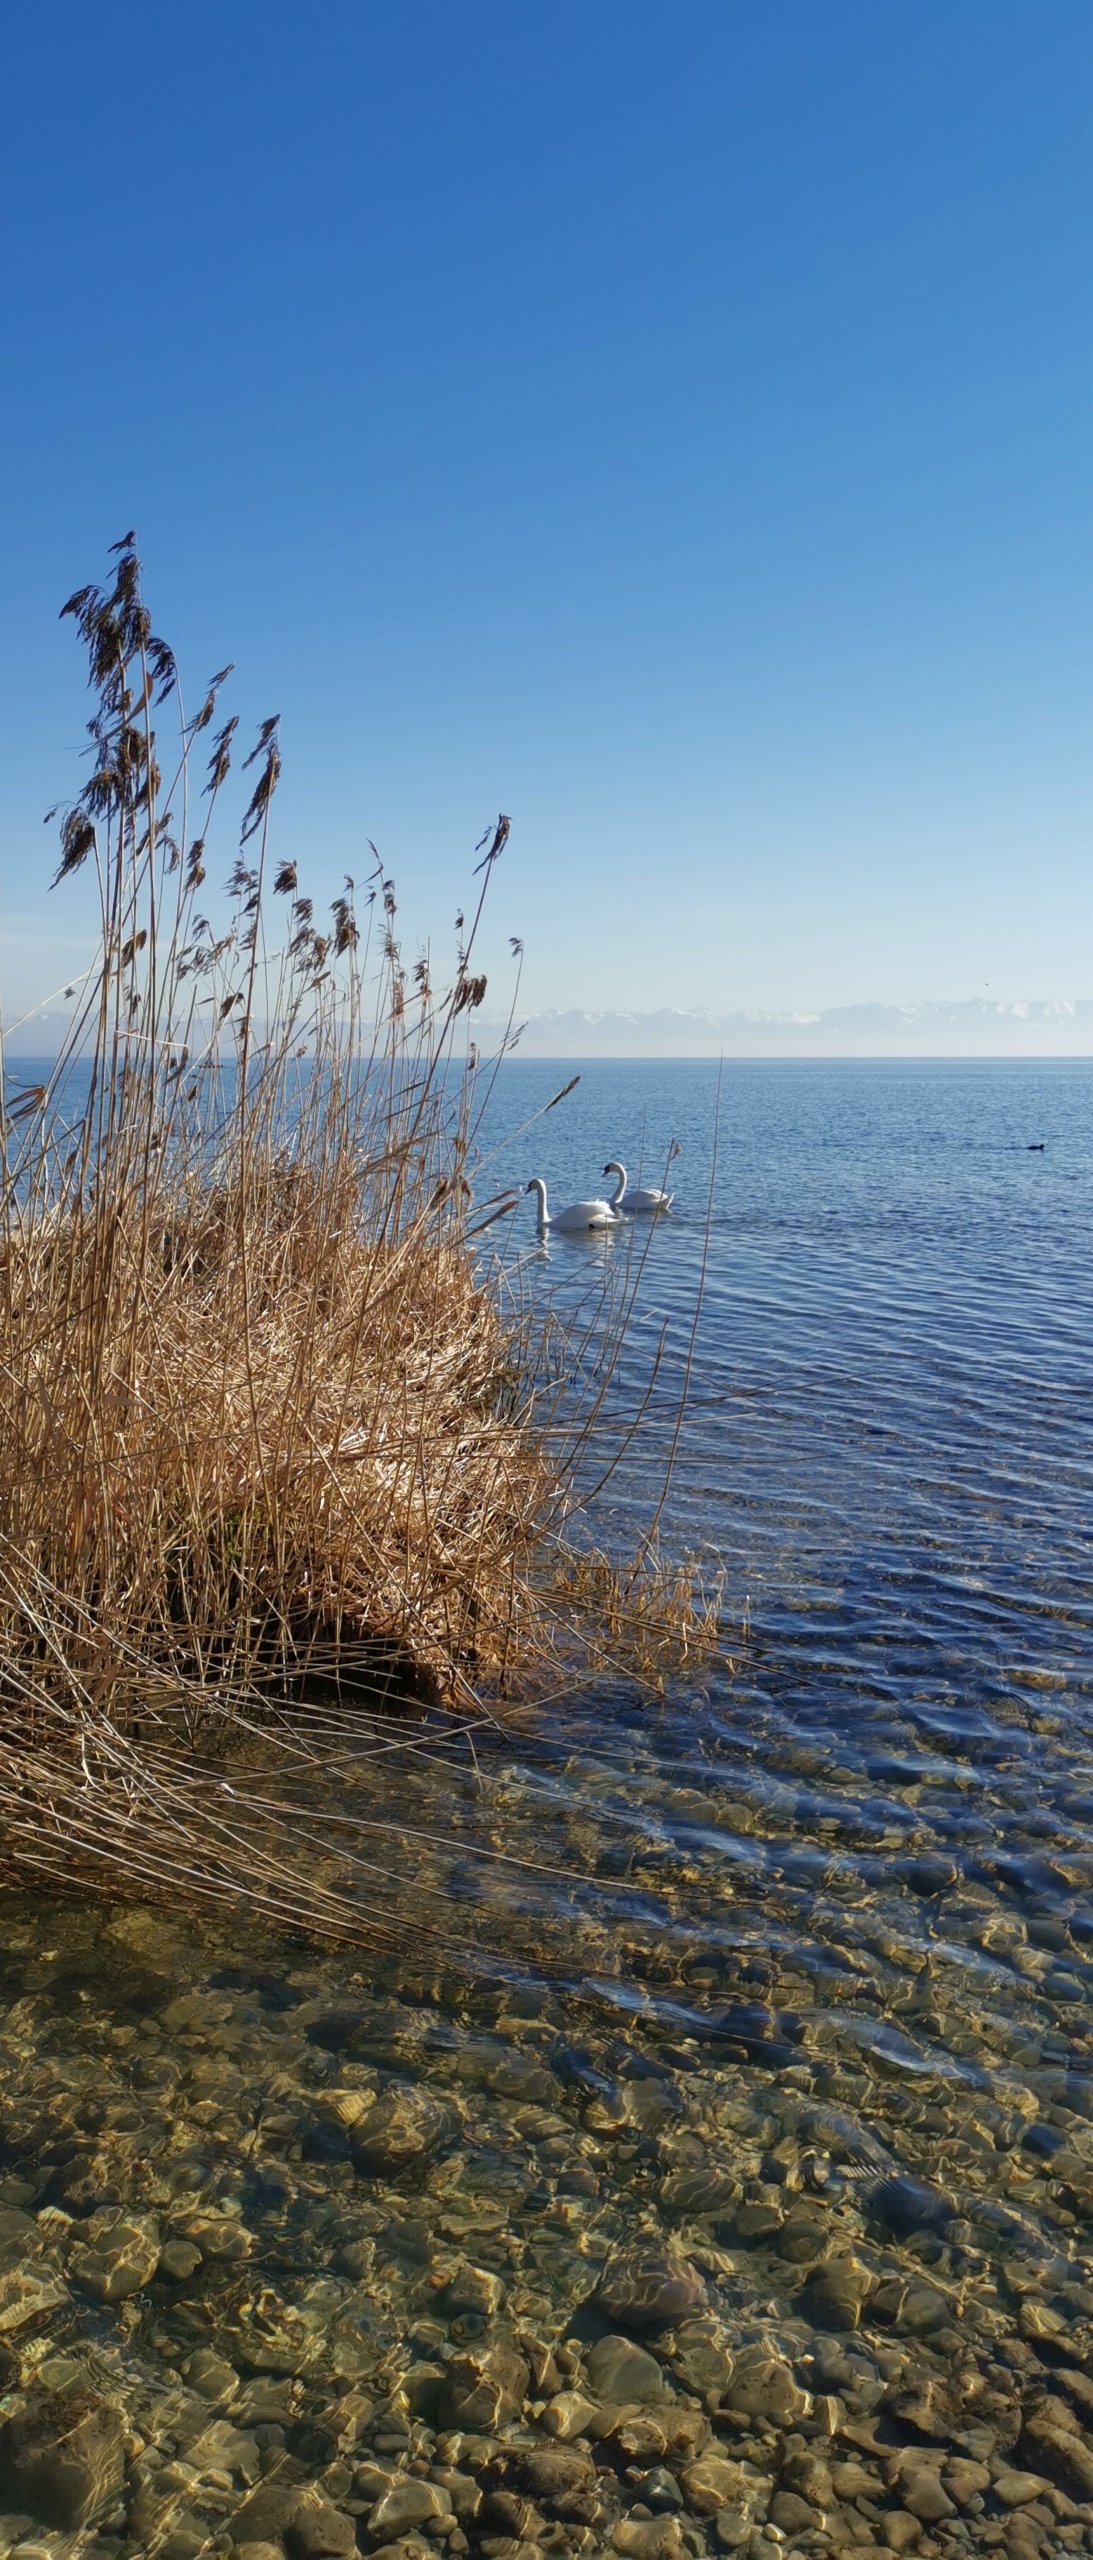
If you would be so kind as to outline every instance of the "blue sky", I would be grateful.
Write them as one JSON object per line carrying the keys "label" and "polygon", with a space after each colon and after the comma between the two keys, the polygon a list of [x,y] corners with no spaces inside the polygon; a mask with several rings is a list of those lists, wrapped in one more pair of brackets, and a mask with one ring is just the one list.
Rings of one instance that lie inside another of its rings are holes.
{"label": "blue sky", "polygon": [[6,391],[0,414],[5,606],[0,634],[7,740],[0,775],[0,989],[8,1016],[75,966],[88,936],[80,890],[45,894],[52,856],[40,813],[73,782],[86,699],[63,598],[135,523],[156,623],[176,645],[192,692],[229,656],[244,720],[280,710],[286,761],[276,839],[330,896],[374,837],[400,884],[407,932],[445,939],[482,829],[504,807],[514,832],[494,889],[490,990],[501,993],[508,934],[524,935],[529,1005],[797,1007],[1093,989],[1093,11],[1076,0],[336,0],[309,14],[276,0],[148,9],[61,1],[8,19],[2,121]]}

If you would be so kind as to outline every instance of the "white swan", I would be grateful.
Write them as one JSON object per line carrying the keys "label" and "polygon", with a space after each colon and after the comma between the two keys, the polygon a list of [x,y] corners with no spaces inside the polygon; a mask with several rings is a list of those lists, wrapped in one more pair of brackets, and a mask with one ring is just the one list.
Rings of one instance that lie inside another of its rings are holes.
{"label": "white swan", "polygon": [[542,1236],[549,1229],[564,1232],[587,1232],[621,1223],[612,1206],[606,1200],[594,1199],[577,1202],[552,1215],[548,1212],[546,1182],[540,1177],[533,1177],[526,1186],[528,1191],[538,1194],[538,1231]]}
{"label": "white swan", "polygon": [[611,1161],[603,1167],[604,1174],[614,1173],[618,1178],[610,1203],[611,1210],[617,1217],[620,1213],[641,1214],[656,1214],[669,1210],[674,1196],[662,1189],[653,1187],[627,1191],[627,1171],[619,1162]]}

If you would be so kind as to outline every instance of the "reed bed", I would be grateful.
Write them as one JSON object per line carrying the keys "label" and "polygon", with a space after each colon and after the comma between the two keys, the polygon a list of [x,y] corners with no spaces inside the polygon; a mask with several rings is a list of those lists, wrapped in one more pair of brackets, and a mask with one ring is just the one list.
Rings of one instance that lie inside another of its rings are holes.
{"label": "reed bed", "polygon": [[595,1659],[635,1631],[643,1672],[708,1624],[677,1578],[574,1563],[562,1535],[575,1461],[602,1399],[604,1344],[592,1395],[573,1397],[565,1356],[501,1295],[479,1242],[513,1198],[472,1199],[468,1178],[485,1088],[472,1033],[487,985],[475,962],[483,903],[509,831],[503,816],[484,842],[448,985],[436,992],[428,959],[403,963],[392,883],[375,857],[361,891],[348,880],[321,924],[292,863],[273,859],[269,821],[281,767],[276,719],[265,721],[247,758],[238,848],[225,892],[207,895],[216,820],[229,801],[238,722],[221,711],[224,668],[187,719],[172,652],[152,631],[132,536],[116,547],[109,584],[82,588],[66,605],[86,649],[93,699],[88,780],[60,823],[59,888],[78,873],[97,884],[100,953],[77,991],[60,1056],[42,1084],[5,1075],[0,1259],[0,1858],[9,1877],[37,1874],[107,1890],[251,1900],[310,1927],[366,1935],[358,1850],[300,1859],[294,1804],[332,1768],[419,1744],[422,1711],[454,1742],[572,1671],[581,1605],[614,1594]]}

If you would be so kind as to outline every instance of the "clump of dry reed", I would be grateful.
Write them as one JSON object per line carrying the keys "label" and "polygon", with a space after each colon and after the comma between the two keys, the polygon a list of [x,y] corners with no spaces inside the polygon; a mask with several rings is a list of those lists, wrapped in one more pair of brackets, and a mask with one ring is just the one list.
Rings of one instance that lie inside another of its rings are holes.
{"label": "clump of dry reed", "polygon": [[345,1747],[347,1720],[413,1694],[464,1720],[553,1654],[539,1551],[565,1500],[561,1470],[537,1416],[534,1355],[502,1313],[470,1246],[504,1201],[471,1204],[466,1177],[478,1109],[468,1026],[486,991],[474,957],[482,902],[509,828],[503,817],[488,837],[449,987],[436,994],[425,958],[407,972],[396,937],[394,888],[376,859],[360,896],[348,879],[321,925],[291,863],[270,856],[270,813],[280,771],[277,720],[265,720],[246,762],[250,784],[222,912],[203,912],[212,823],[237,751],[237,720],[220,712],[225,668],[187,721],[172,653],[150,628],[132,536],[125,538],[106,588],[85,586],[65,605],[85,645],[94,700],[89,779],[60,819],[59,885],[79,871],[97,880],[102,943],[46,1082],[20,1091],[9,1071],[0,1170],[0,1856],[9,1868],[145,1888],[252,1896],[312,1925],[350,1926],[354,1897],[285,1865],[285,1807],[223,1778],[227,1752],[282,1779]]}

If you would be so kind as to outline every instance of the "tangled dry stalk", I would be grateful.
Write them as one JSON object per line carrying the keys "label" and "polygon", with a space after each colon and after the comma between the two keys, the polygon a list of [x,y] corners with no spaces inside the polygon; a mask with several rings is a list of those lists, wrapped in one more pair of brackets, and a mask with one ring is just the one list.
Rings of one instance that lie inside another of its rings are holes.
{"label": "tangled dry stalk", "polygon": [[[478,908],[462,934],[450,987],[435,996],[426,959],[407,974],[395,935],[395,891],[377,861],[358,915],[349,881],[321,932],[291,863],[271,863],[267,836],[280,765],[276,720],[264,722],[247,765],[257,768],[219,926],[200,911],[211,819],[229,777],[237,722],[218,718],[222,670],[187,723],[171,651],[151,631],[132,537],[117,546],[112,584],[70,598],[95,695],[90,779],[61,818],[60,882],[86,867],[98,881],[102,945],[47,1081],[22,1090],[7,1076],[0,1266],[0,1849],[8,1870],[144,1891],[250,1897],[286,1918],[351,1933],[361,1926],[355,1877],[292,1860],[285,1780],[302,1782],[354,1740],[365,1751],[409,1696],[465,1726],[558,1654],[541,1554],[564,1509],[567,1464],[540,1413],[541,1366],[528,1335],[506,1321],[471,1244],[507,1202],[471,1204],[466,1176],[479,1104],[468,1025],[486,990],[473,962],[482,902],[509,828],[499,819],[480,864]],[[155,716],[170,703],[179,727],[173,774],[165,781]],[[560,1577],[562,1616],[580,1584]],[[649,1587],[637,1616],[648,1651]]]}

